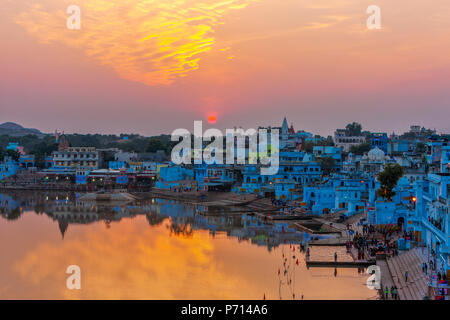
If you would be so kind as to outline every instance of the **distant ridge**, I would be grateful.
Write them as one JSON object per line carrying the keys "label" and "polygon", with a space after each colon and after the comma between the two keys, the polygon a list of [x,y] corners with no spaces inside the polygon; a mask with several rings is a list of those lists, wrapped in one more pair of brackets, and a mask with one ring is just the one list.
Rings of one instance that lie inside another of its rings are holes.
{"label": "distant ridge", "polygon": [[23,136],[32,134],[33,135],[43,136],[43,133],[37,129],[31,128],[25,128],[18,124],[13,122],[6,122],[2,124],[0,124],[0,135],[19,136]]}

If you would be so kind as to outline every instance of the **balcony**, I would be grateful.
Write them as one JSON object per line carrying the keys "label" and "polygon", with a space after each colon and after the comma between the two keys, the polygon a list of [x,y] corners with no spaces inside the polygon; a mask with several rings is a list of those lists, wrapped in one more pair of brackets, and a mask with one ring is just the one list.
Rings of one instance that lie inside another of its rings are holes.
{"label": "balcony", "polygon": [[422,219],[422,222],[425,227],[436,235],[441,241],[441,243],[446,243],[448,237],[446,236],[444,232],[443,232],[433,224],[427,220],[426,219]]}

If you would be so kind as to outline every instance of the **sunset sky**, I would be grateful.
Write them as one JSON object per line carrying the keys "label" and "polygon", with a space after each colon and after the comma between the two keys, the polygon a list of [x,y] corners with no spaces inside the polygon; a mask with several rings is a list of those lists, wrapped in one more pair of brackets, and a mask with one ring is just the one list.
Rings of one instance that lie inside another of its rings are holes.
{"label": "sunset sky", "polygon": [[[206,120],[213,115],[218,120],[214,126],[222,129],[237,126],[248,128],[264,125],[280,125],[284,115],[296,129],[327,135],[353,121],[359,121],[366,130],[404,132],[412,123],[434,128],[441,132],[450,132],[450,1],[443,0],[211,0],[1,0],[0,5],[0,123],[11,121],[46,132],[61,131],[87,133],[140,133],[146,135],[170,133],[177,128],[192,129],[194,120]],[[378,5],[381,9],[381,30],[369,30],[366,26],[368,5]],[[81,30],[71,30],[66,27],[68,5],[78,5],[81,9]]]}

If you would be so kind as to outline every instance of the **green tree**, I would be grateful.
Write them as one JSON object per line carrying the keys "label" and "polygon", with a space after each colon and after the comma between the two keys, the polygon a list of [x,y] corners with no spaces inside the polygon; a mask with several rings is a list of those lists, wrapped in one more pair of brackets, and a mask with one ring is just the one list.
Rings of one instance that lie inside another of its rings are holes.
{"label": "green tree", "polygon": [[346,128],[350,136],[360,136],[362,131],[362,125],[356,122],[354,122],[350,124],[347,124]]}
{"label": "green tree", "polygon": [[420,154],[424,154],[427,150],[427,145],[425,143],[421,142],[420,142],[416,144],[415,149],[415,153]]}
{"label": "green tree", "polygon": [[5,156],[7,156],[11,157],[14,161],[18,161],[20,157],[20,153],[14,150],[7,150],[5,154]]}
{"label": "green tree", "polygon": [[378,179],[381,185],[377,191],[377,195],[381,197],[390,201],[395,194],[393,190],[397,184],[399,180],[403,175],[404,172],[403,167],[398,164],[387,164],[382,172],[378,174]]}
{"label": "green tree", "polygon": [[355,145],[350,147],[350,152],[356,155],[362,155],[367,152],[370,151],[371,147],[372,146],[368,143],[361,143],[363,144]]}
{"label": "green tree", "polygon": [[331,157],[322,157],[318,159],[318,161],[321,165],[322,171],[324,175],[330,175],[334,168],[335,164],[335,160]]}
{"label": "green tree", "polygon": [[308,153],[312,153],[313,151],[313,147],[316,146],[334,146],[333,140],[326,139],[326,140],[319,141],[316,143],[315,143],[311,141],[303,141],[301,148],[301,150],[306,152]]}
{"label": "green tree", "polygon": [[156,152],[160,150],[166,151],[166,145],[163,144],[160,139],[156,138],[151,138],[148,143],[146,147],[146,152]]}

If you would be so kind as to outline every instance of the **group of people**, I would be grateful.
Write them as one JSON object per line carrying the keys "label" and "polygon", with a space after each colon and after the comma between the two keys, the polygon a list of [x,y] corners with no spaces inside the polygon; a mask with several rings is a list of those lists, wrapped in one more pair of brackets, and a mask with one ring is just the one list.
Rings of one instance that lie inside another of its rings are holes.
{"label": "group of people", "polygon": [[372,235],[368,234],[361,234],[357,232],[356,233],[351,241],[346,241],[346,246],[348,251],[352,246],[357,249],[358,253],[358,260],[364,260],[364,252],[367,252],[371,257],[375,256],[377,252],[382,252],[393,256],[398,255],[398,249],[395,241],[384,240],[379,240]]}
{"label": "group of people", "polygon": [[389,293],[391,297],[391,299],[395,300],[399,300],[399,297],[398,290],[397,286],[391,286],[390,290],[388,286],[386,286],[385,291],[385,298],[386,300],[389,299]]}

